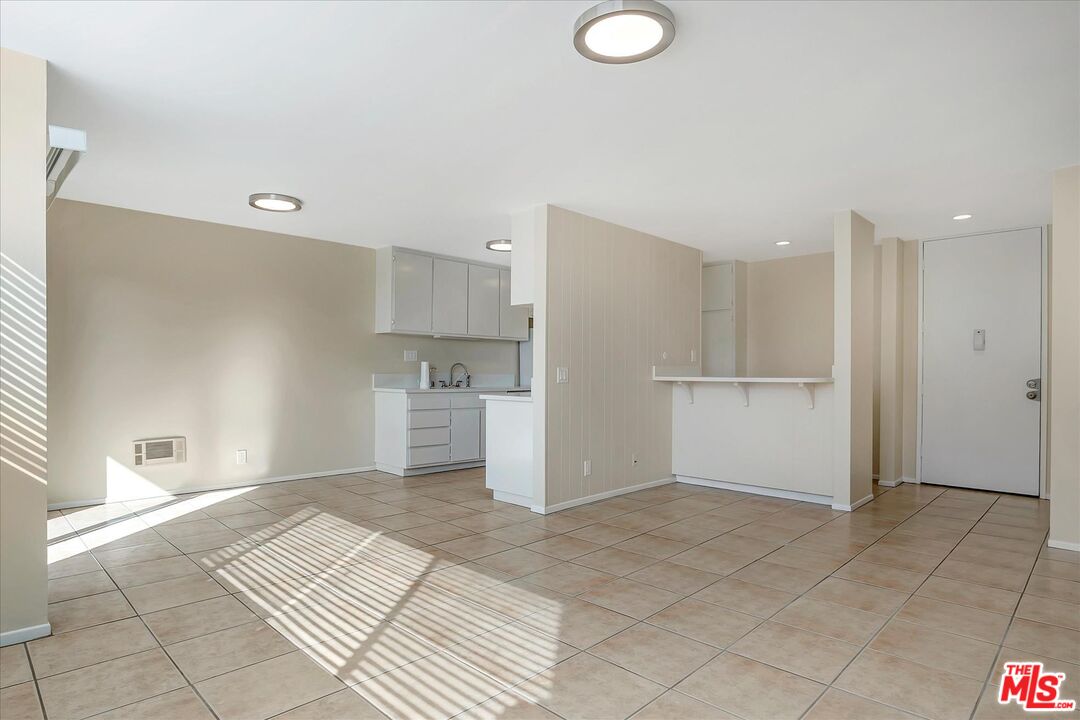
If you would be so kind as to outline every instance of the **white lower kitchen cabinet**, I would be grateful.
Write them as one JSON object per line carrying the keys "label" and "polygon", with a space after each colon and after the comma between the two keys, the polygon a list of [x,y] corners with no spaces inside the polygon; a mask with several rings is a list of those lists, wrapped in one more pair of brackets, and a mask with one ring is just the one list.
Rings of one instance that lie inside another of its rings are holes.
{"label": "white lower kitchen cabinet", "polygon": [[405,389],[376,389],[375,465],[378,470],[402,476],[406,476],[483,465],[485,458],[485,407],[479,396],[481,391],[472,392],[456,389],[439,391],[411,392]]}

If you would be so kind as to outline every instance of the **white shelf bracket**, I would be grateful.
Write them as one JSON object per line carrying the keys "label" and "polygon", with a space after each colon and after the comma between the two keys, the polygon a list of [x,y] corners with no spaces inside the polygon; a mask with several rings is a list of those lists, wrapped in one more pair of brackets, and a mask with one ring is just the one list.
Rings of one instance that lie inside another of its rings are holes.
{"label": "white shelf bracket", "polygon": [[749,407],[749,385],[744,383],[735,382],[731,384],[737,389],[740,390],[743,396],[744,403],[744,407]]}
{"label": "white shelf bracket", "polygon": [[694,404],[694,397],[692,384],[687,382],[682,382],[680,381],[675,384],[685,388],[688,395],[688,400],[689,404]]}
{"label": "white shelf bracket", "polygon": [[797,385],[805,391],[808,398],[808,405],[809,409],[814,409],[815,405],[815,385],[812,383],[805,383],[801,382]]}

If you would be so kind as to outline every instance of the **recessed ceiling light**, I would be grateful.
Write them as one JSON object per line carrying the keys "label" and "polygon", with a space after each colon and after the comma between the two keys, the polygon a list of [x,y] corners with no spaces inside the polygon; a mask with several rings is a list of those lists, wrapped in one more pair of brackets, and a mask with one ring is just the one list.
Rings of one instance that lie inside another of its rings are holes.
{"label": "recessed ceiling light", "polygon": [[580,16],[574,26],[574,44],[579,53],[593,61],[610,64],[623,64],[636,62],[653,57],[668,47],[673,40],[675,32],[674,16],[668,8],[654,0],[608,0],[591,8]]}
{"label": "recessed ceiling light", "polygon": [[786,246],[791,244],[791,242],[786,240],[775,241],[775,245],[780,246]]}
{"label": "recessed ceiling light", "polygon": [[963,213],[965,214],[960,214],[953,216],[952,220],[958,221],[969,220],[974,216],[971,214]]}
{"label": "recessed ceiling light", "polygon": [[257,209],[274,212],[292,212],[299,211],[302,207],[302,202],[297,198],[287,195],[276,193],[256,193],[249,195],[249,205]]}
{"label": "recessed ceiling light", "polygon": [[486,242],[487,249],[497,252],[510,252],[512,248],[510,239],[497,239]]}

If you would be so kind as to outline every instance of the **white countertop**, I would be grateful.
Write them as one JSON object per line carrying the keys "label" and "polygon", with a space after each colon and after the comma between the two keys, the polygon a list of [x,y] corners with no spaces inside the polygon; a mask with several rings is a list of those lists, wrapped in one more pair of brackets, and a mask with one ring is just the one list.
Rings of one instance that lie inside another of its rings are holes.
{"label": "white countertop", "polygon": [[456,387],[443,388],[397,387],[374,387],[372,391],[377,392],[411,394],[440,393],[499,393],[513,391],[529,391],[529,387],[516,386],[502,387],[492,387],[470,387],[466,388]]}
{"label": "white countertop", "polygon": [[490,394],[480,394],[479,399],[487,401],[525,402],[532,402],[531,392],[505,392],[507,393]]}
{"label": "white countertop", "polygon": [[793,384],[826,383],[831,383],[835,380],[830,377],[745,377],[695,376],[654,376],[654,380],[659,381],[688,383],[686,382],[725,383],[789,383]]}

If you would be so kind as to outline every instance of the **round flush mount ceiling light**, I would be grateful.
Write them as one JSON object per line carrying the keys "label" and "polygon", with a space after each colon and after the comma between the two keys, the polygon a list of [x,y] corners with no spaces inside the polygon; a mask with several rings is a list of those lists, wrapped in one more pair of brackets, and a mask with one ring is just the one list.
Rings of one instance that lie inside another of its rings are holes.
{"label": "round flush mount ceiling light", "polygon": [[510,252],[512,249],[512,244],[510,239],[497,239],[486,242],[486,249],[497,252]]}
{"label": "round flush mount ceiling light", "polygon": [[574,25],[573,42],[578,52],[590,60],[610,64],[623,64],[641,61],[657,55],[670,45],[675,36],[675,21],[673,13],[665,6],[653,0],[608,0],[591,8],[580,16]]}
{"label": "round flush mount ceiling light", "polygon": [[791,244],[791,242],[786,240],[775,241],[775,245],[780,246],[787,246]]}
{"label": "round flush mount ceiling light", "polygon": [[968,213],[964,213],[953,216],[953,221],[962,221],[972,219],[973,215]]}
{"label": "round flush mount ceiling light", "polygon": [[249,195],[248,201],[250,206],[260,210],[275,212],[293,212],[301,210],[302,206],[302,202],[297,198],[291,196],[278,193],[257,193]]}

